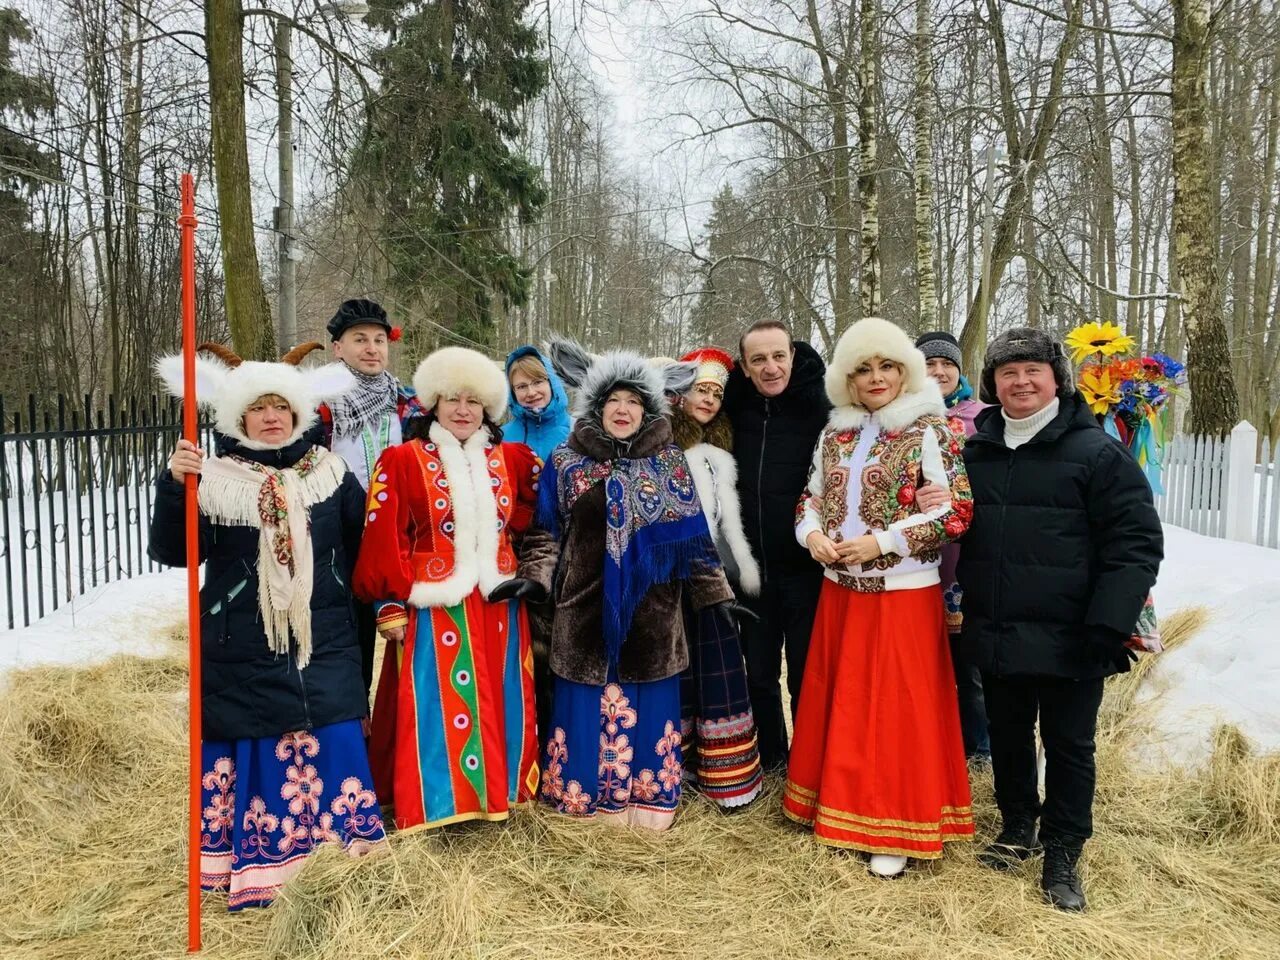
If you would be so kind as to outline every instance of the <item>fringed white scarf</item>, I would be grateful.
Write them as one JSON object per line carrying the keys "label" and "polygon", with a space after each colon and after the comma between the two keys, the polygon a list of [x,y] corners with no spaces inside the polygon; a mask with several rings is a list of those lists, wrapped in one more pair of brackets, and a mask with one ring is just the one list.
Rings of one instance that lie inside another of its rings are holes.
{"label": "fringed white scarf", "polygon": [[233,456],[209,459],[202,469],[198,500],[201,511],[215,523],[256,527],[260,530],[257,566],[259,573],[259,605],[270,650],[278,654],[288,653],[291,630],[297,645],[296,659],[299,670],[309,665],[312,649],[310,602],[313,588],[313,560],[309,508],[331,496],[341,484],[347,468],[344,459],[320,447],[314,447],[291,468],[279,470]]}

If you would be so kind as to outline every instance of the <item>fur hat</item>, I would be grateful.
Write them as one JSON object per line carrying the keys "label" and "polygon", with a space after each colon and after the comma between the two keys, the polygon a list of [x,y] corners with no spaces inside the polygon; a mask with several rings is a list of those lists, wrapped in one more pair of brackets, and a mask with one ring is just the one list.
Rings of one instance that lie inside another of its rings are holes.
{"label": "fur hat", "polygon": [[507,409],[509,386],[502,368],[494,361],[477,351],[462,347],[452,346],[438,349],[421,361],[413,377],[413,386],[420,401],[427,410],[433,409],[441,398],[453,396],[464,390],[472,392],[481,402],[485,412],[494,423],[500,422]]}
{"label": "fur hat", "polygon": [[861,364],[873,357],[878,356],[898,363],[903,369],[902,393],[915,393],[920,391],[924,384],[933,382],[928,376],[924,355],[915,347],[906,333],[894,323],[875,317],[869,317],[856,322],[840,337],[825,375],[826,392],[833,406],[839,407],[851,405],[847,380]]}
{"label": "fur hat", "polygon": [[685,362],[696,362],[698,367],[693,386],[706,382],[716,384],[723,390],[734,367],[734,362],[728,353],[715,347],[703,347],[688,353],[680,359]]}
{"label": "fur hat", "polygon": [[980,398],[983,403],[999,404],[995,384],[995,372],[1002,364],[1022,362],[1037,362],[1049,365],[1053,371],[1057,385],[1057,395],[1061,398],[1069,398],[1075,391],[1074,377],[1071,364],[1061,343],[1055,340],[1043,331],[1025,327],[1015,327],[995,338],[987,347],[980,384]]}
{"label": "fur hat", "polygon": [[[278,445],[249,440],[243,429],[243,415],[251,403],[263,395],[276,394],[288,401],[294,413],[293,431],[280,447],[296,442],[317,420],[317,404],[342,396],[356,385],[356,378],[343,363],[332,363],[304,370],[297,365],[313,350],[323,349],[323,344],[313,341],[293,348],[278,362],[246,361],[221,344],[203,343],[197,347],[195,387],[197,403],[214,411],[214,429],[252,449],[270,449]],[[180,354],[160,358],[156,364],[157,373],[169,391],[178,398],[184,395],[183,358]]]}
{"label": "fur hat", "polygon": [[923,334],[915,340],[915,345],[922,353],[927,361],[936,358],[946,359],[958,369],[963,369],[961,346],[956,338],[948,332],[942,331],[935,331]]}
{"label": "fur hat", "polygon": [[594,358],[577,342],[554,337],[547,346],[547,353],[561,378],[568,386],[577,390],[573,410],[573,415],[598,417],[610,393],[617,389],[628,389],[641,398],[647,416],[661,416],[667,412],[666,395],[682,395],[691,389],[697,366],[692,363],[668,363],[660,369],[638,354],[630,351],[612,350]]}

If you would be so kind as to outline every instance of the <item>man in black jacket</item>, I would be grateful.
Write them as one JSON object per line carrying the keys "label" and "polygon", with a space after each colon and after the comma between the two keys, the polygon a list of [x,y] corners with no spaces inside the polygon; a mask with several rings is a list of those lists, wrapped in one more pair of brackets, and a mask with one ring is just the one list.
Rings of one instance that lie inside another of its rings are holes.
{"label": "man in black jacket", "polygon": [[[1000,836],[979,856],[984,865],[1003,870],[1045,848],[1042,885],[1047,900],[1059,909],[1082,910],[1086,906],[1076,867],[1084,843],[1091,834],[1095,780],[1094,737],[1105,677],[1129,669],[1128,641],[1162,560],[1162,532],[1147,481],[1127,449],[1104,432],[1074,387],[1071,369],[1060,345],[1038,329],[1014,328],[990,344],[982,373],[981,400],[1000,405],[981,413],[963,454],[974,496],[974,516],[960,558],[958,578],[963,591],[962,647],[982,671],[989,724],[996,797],[1003,821]],[[1039,799],[1035,739],[1037,715],[1046,756],[1045,800]]]}
{"label": "man in black jacket", "polygon": [[784,648],[793,715],[798,701],[823,570],[796,541],[794,531],[796,505],[807,480],[813,450],[830,408],[824,389],[825,366],[819,354],[806,343],[794,343],[786,326],[778,321],[760,321],[747,330],[740,339],[740,364],[731,374],[726,388],[724,408],[733,427],[739,493],[745,533],[761,568],[762,585],[759,597],[742,599],[760,618],[760,623],[742,622],[741,629],[750,699],[758,733],[761,761],[766,771],[781,769],[787,761],[787,738],[780,684]]}

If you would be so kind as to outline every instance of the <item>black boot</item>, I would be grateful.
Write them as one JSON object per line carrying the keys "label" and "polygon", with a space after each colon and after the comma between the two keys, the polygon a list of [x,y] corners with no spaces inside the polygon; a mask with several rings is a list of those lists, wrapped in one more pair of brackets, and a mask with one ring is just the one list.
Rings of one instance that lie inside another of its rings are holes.
{"label": "black boot", "polygon": [[1066,911],[1079,912],[1086,909],[1086,900],[1076,867],[1081,851],[1080,846],[1053,843],[1046,845],[1042,879],[1041,883],[1045,898],[1055,908]]}
{"label": "black boot", "polygon": [[1038,840],[1035,820],[1020,818],[1010,818],[1005,821],[998,837],[979,854],[977,859],[980,864],[989,868],[1004,871],[1013,869],[1020,863],[1040,853],[1043,849]]}

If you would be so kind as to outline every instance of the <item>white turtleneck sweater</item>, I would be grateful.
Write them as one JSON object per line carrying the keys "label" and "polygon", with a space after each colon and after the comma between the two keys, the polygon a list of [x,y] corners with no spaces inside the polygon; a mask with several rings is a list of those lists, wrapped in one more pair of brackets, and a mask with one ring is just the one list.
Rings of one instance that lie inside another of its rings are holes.
{"label": "white turtleneck sweater", "polygon": [[1054,419],[1059,412],[1060,400],[1055,396],[1053,400],[1038,412],[1021,419],[1012,418],[1002,410],[1002,415],[1005,421],[1004,442],[1009,449],[1014,450],[1029,441]]}

